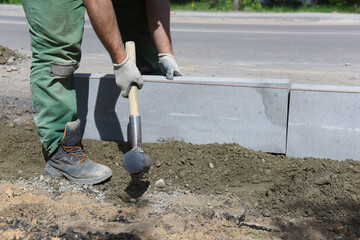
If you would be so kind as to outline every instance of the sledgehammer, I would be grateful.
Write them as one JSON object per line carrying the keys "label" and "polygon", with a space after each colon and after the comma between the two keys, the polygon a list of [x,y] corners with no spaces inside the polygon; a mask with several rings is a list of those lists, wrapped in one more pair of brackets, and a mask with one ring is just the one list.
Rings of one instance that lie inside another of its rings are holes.
{"label": "sledgehammer", "polygon": [[[129,106],[130,110],[129,123],[130,138],[132,146],[132,150],[126,153],[123,160],[125,169],[130,173],[135,175],[139,174],[140,175],[145,172],[149,170],[151,163],[150,157],[145,154],[142,148],[141,122],[141,118],[139,113],[138,94],[138,90],[137,86],[132,86],[129,92]],[[136,65],[135,43],[132,41],[130,41],[125,44],[126,51],[129,58]]]}

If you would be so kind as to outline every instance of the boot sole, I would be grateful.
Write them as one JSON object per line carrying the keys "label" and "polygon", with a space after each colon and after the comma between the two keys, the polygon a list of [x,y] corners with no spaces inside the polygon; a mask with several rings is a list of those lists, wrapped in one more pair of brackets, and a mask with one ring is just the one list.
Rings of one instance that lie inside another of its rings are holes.
{"label": "boot sole", "polygon": [[81,179],[72,177],[68,174],[67,173],[55,168],[48,163],[47,162],[45,169],[45,175],[56,177],[64,177],[73,182],[77,184],[97,184],[102,182],[108,179],[112,176],[112,173],[106,174],[105,175],[98,178]]}

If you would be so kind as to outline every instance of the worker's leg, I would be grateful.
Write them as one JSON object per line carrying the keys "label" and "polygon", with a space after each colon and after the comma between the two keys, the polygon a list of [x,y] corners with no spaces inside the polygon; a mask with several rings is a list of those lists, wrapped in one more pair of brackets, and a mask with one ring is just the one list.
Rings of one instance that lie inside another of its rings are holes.
{"label": "worker's leg", "polygon": [[76,120],[77,108],[73,77],[73,73],[76,69],[80,60],[81,55],[80,48],[83,33],[84,19],[84,13],[85,9],[81,0],[23,0],[23,5],[29,28],[31,40],[32,59],[31,72],[31,80],[30,84],[32,101],[34,110],[34,117],[38,130],[42,144],[49,155],[57,149],[58,143],[62,138],[66,123]]}
{"label": "worker's leg", "polygon": [[88,184],[93,184],[101,182],[111,177],[112,173],[109,168],[88,159],[81,145],[80,120],[74,121],[77,117],[76,93],[74,87],[73,73],[77,69],[81,54],[80,50],[84,24],[84,8],[82,0],[23,0],[23,4],[26,15],[31,37],[31,47],[33,54],[31,70],[31,93],[34,111],[34,117],[42,143],[49,157],[46,164],[45,171],[47,175],[59,177],[64,176],[75,183]]}
{"label": "worker's leg", "polygon": [[144,0],[129,1],[125,0],[113,0],[113,3],[118,23],[122,37],[124,42],[129,41],[134,41],[136,46],[136,62],[139,69],[142,74],[157,74],[161,75],[161,71],[159,67],[158,58],[158,53],[155,45],[151,35],[149,31]]}

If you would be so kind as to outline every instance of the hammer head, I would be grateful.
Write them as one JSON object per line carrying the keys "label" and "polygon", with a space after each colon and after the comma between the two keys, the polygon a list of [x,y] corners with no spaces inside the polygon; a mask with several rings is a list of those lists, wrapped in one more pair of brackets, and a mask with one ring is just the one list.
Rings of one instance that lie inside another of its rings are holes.
{"label": "hammer head", "polygon": [[142,151],[138,149],[132,149],[124,155],[124,159],[123,160],[125,169],[130,173],[133,174],[137,174],[146,172],[150,169],[151,161],[149,156],[148,156]]}

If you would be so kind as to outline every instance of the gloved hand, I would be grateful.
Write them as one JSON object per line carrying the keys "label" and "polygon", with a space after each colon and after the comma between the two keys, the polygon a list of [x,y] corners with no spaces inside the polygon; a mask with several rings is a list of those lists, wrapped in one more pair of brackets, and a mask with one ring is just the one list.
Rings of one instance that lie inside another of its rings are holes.
{"label": "gloved hand", "polygon": [[175,60],[174,56],[170,54],[169,54],[162,53],[158,54],[160,68],[164,76],[166,76],[167,79],[172,80],[174,76],[183,76]]}
{"label": "gloved hand", "polygon": [[143,80],[141,75],[136,65],[130,61],[128,57],[121,63],[119,64],[113,64],[114,68],[114,72],[116,83],[121,89],[123,98],[128,98],[129,92],[131,88],[133,85],[137,85],[138,89],[141,89],[143,85]]}

